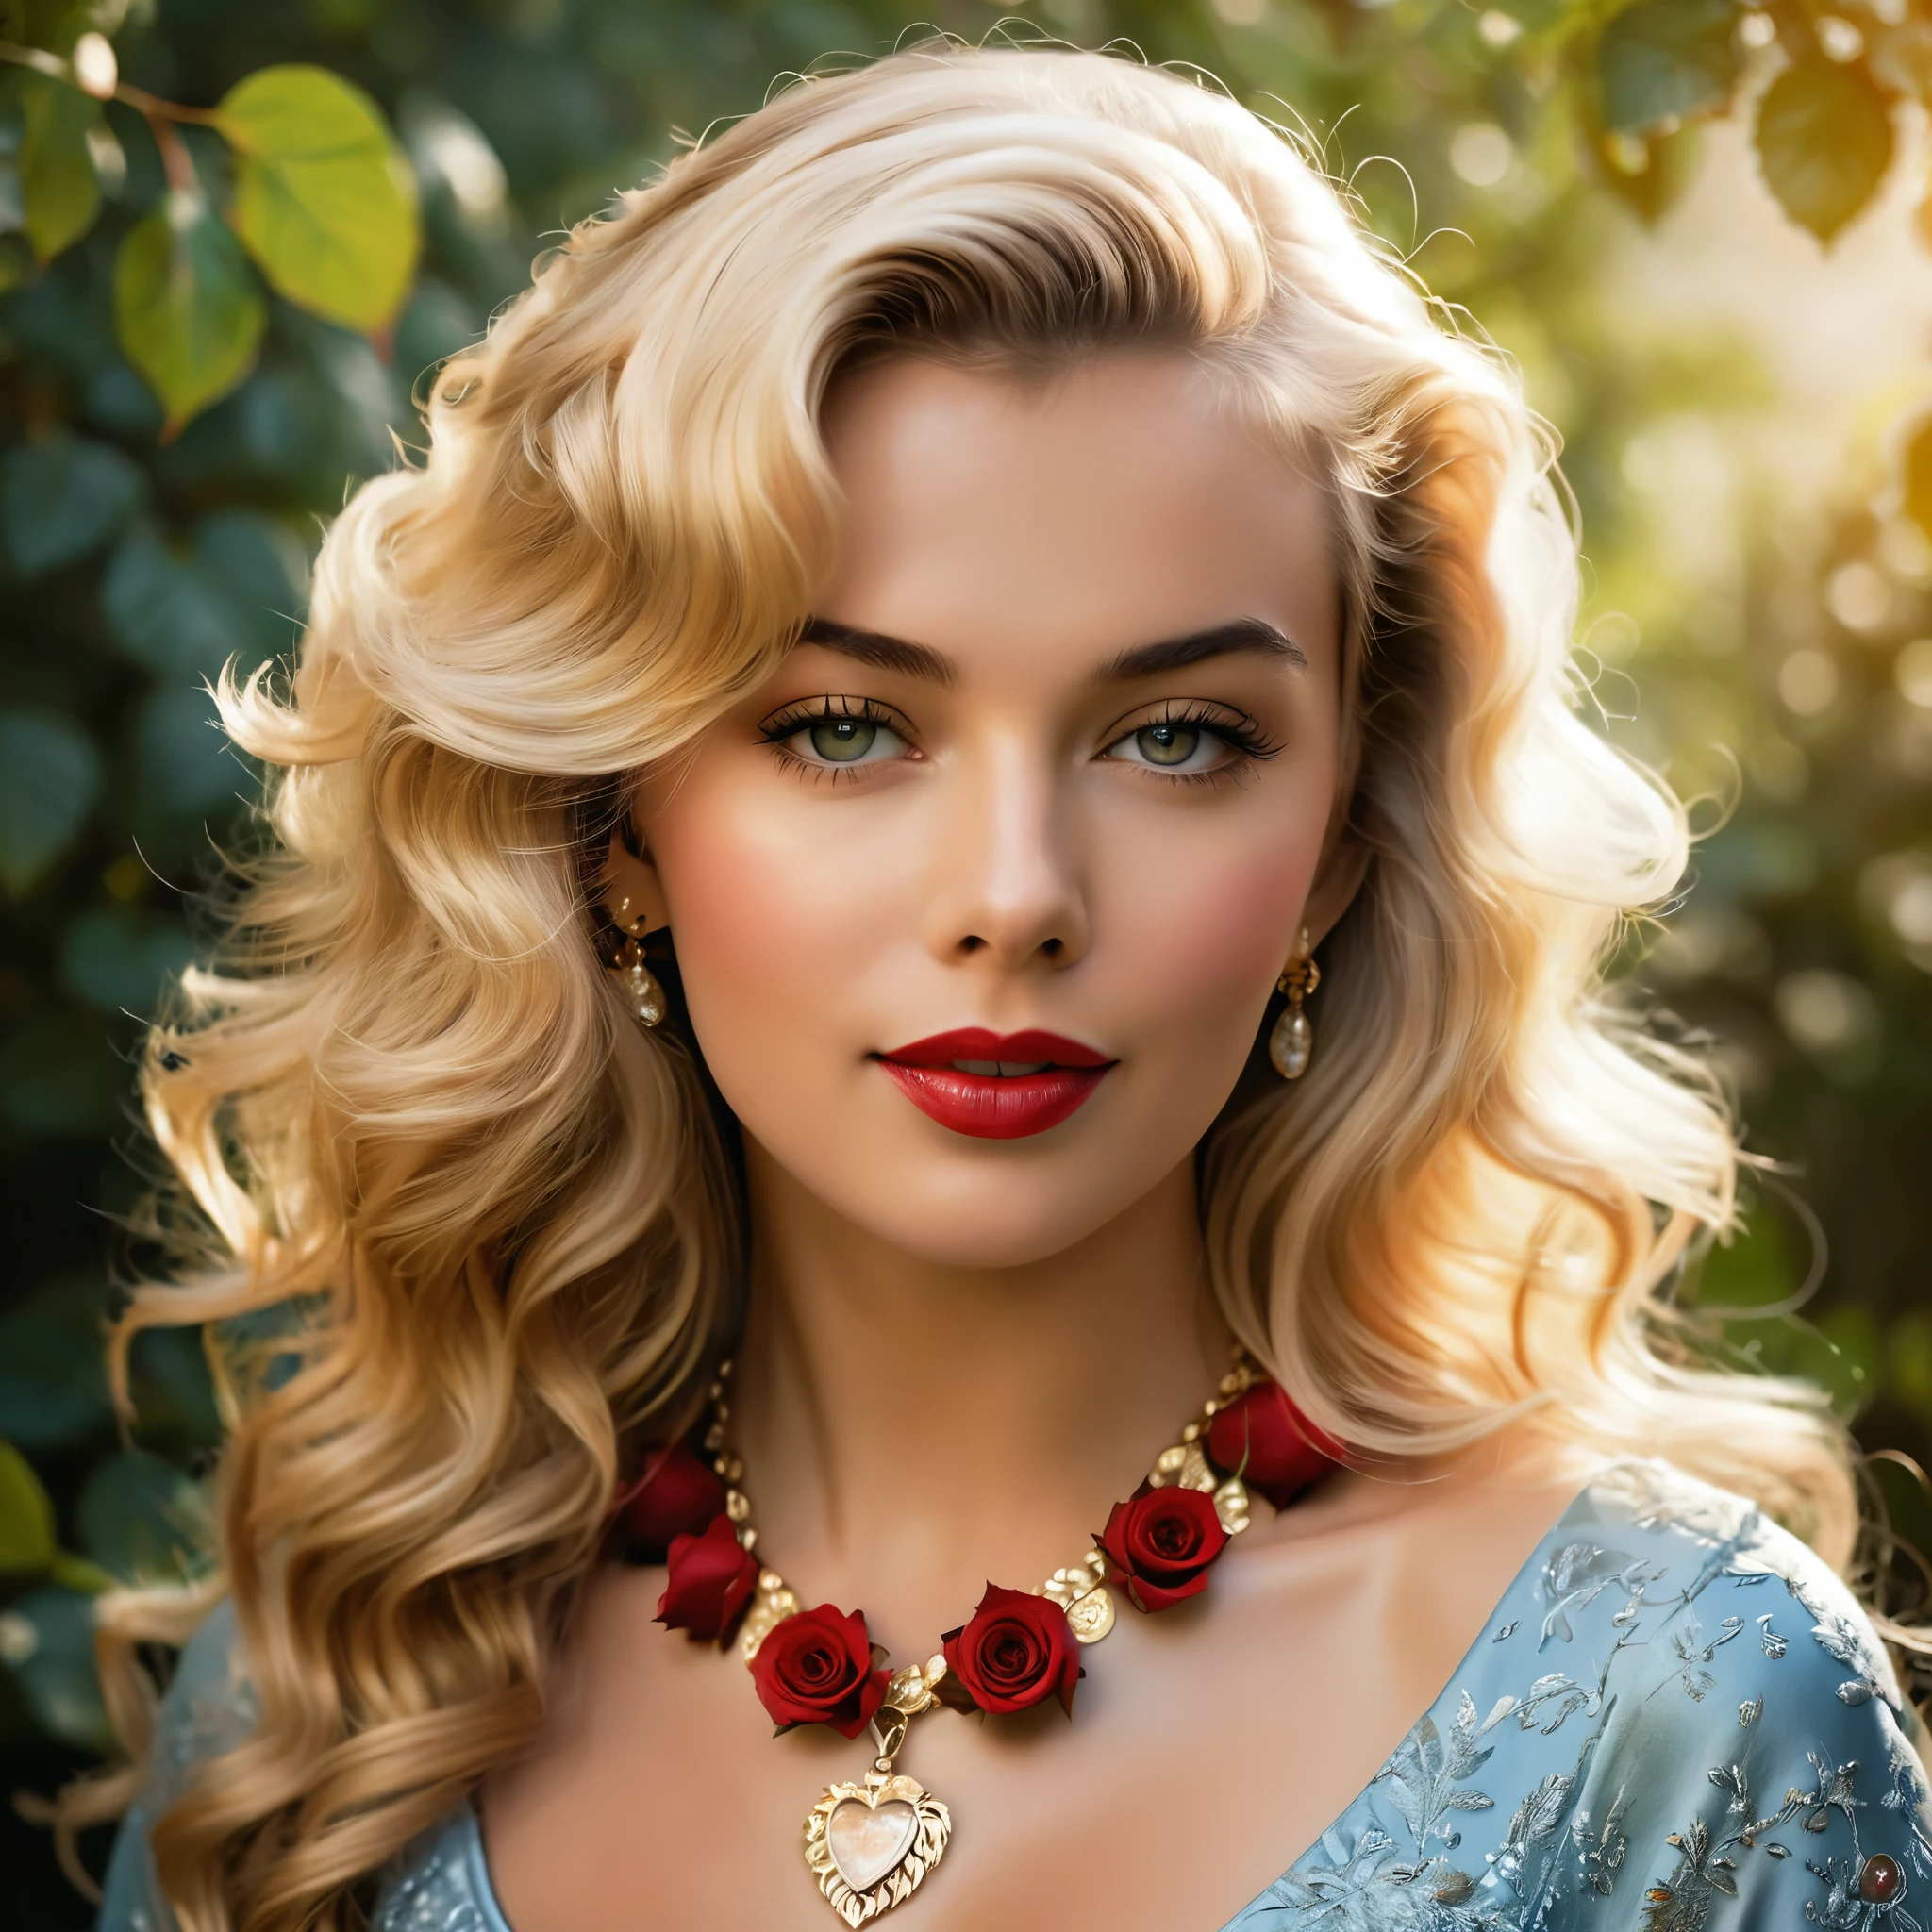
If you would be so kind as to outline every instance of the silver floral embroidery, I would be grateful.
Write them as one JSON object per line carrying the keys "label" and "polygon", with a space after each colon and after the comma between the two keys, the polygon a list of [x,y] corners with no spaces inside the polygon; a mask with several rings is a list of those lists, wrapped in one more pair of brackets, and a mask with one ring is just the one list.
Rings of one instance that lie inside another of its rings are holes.
{"label": "silver floral embroidery", "polygon": [[[1755,1932],[1759,1924],[1824,1925],[1833,1932],[1924,1932],[1907,1909],[1857,1898],[1853,1873],[1881,1816],[1885,1852],[1932,1884],[1925,1787],[1888,1700],[1889,1668],[1849,1597],[1820,1563],[1749,1507],[1665,1473],[1625,1474],[1569,1514],[1516,1588],[1540,1601],[1525,1624],[1507,1599],[1457,1681],[1328,1836],[1225,1932],[1344,1928],[1346,1932]],[[1750,1600],[1765,1590],[1784,1590],[1806,1612],[1824,1668],[1835,1662],[1865,1697],[1845,1697],[1811,1665],[1793,1671],[1790,1639]],[[1866,1748],[1793,1750],[1792,1731],[1841,1710],[1833,1738],[1856,1736]],[[1859,1790],[1861,1754],[1885,1781],[1868,1794]],[[1534,1658],[1567,1645],[1567,1668],[1538,1670]],[[1706,1740],[1711,1755],[1693,1772],[1685,1740]],[[1634,1886],[1627,1916],[1607,1917],[1605,1905]],[[1686,1787],[1694,1776],[1717,1801],[1700,1807]],[[1779,1794],[1759,1816],[1757,1783]],[[1678,1818],[1658,1816],[1683,1791]],[[1814,1857],[1792,1857],[1794,1836]]]}
{"label": "silver floral embroidery", "polygon": [[1408,1861],[1398,1857],[1396,1840],[1373,1825],[1358,1832],[1352,1842],[1333,1829],[1236,1924],[1266,1913],[1291,1913],[1295,1922],[1323,1926],[1324,1932],[1515,1932],[1514,1922],[1502,1917],[1495,1907],[1474,1899],[1476,1883],[1470,1874],[1441,1858]]}
{"label": "silver floral embroidery", "polygon": [[1496,1801],[1485,1792],[1464,1788],[1466,1781],[1491,1758],[1494,1746],[1477,1748],[1480,1732],[1478,1712],[1467,1691],[1463,1691],[1446,1744],[1432,1718],[1424,1715],[1377,1775],[1391,1787],[1391,1804],[1407,1825],[1418,1855],[1424,1853],[1432,1837],[1452,1852],[1459,1846],[1462,1836],[1447,1823],[1456,1813],[1490,1809]]}
{"label": "silver floral embroidery", "polygon": [[1602,1687],[1580,1685],[1565,1674],[1549,1674],[1535,1679],[1513,1710],[1522,1729],[1540,1728],[1545,1736],[1555,1733],[1570,1716],[1578,1712],[1594,1717],[1601,1707]]}
{"label": "silver floral embroidery", "polygon": [[1551,1607],[1543,1619],[1540,1650],[1554,1635],[1566,1644],[1573,1641],[1572,1615],[1589,1607],[1605,1591],[1621,1582],[1628,1592],[1637,1582],[1642,1566],[1625,1554],[1585,1542],[1563,1544],[1550,1556],[1544,1567],[1542,1591]]}
{"label": "silver floral embroidery", "polygon": [[1602,1824],[1593,1828],[1589,1811],[1579,1806],[1573,1820],[1573,1835],[1577,1847],[1580,1875],[1585,1886],[1599,1896],[1609,1896],[1628,1851],[1628,1840],[1620,1827],[1626,1798],[1626,1790],[1621,1789],[1606,1812]]}
{"label": "silver floral embroidery", "polygon": [[1888,1681],[1890,1674],[1866,1642],[1860,1630],[1844,1616],[1828,1611],[1811,1630],[1811,1635],[1828,1656],[1857,1674],[1837,1688],[1838,1698],[1849,1705],[1861,1705],[1875,1696],[1881,1698],[1895,1709],[1899,1707],[1899,1695]]}

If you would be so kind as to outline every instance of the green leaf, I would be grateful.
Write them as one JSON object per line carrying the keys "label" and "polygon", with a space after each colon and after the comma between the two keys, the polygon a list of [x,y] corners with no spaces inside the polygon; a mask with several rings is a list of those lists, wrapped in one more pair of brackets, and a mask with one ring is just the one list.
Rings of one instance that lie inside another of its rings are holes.
{"label": "green leaf", "polygon": [[54,1508],[41,1481],[23,1455],[9,1443],[0,1441],[0,1573],[35,1574],[46,1571],[54,1561],[57,1544]]}
{"label": "green leaf", "polygon": [[113,1735],[100,1697],[93,1645],[93,1607],[90,1595],[75,1590],[48,1587],[35,1590],[11,1607],[7,1615],[25,1634],[24,1656],[9,1645],[9,1664],[38,1724],[53,1737],[94,1751],[107,1748]]}
{"label": "green leaf", "polygon": [[241,246],[197,194],[177,188],[125,235],[116,260],[114,291],[117,331],[124,354],[159,396],[167,411],[166,437],[241,382],[252,364],[266,321],[266,309]]}
{"label": "green leaf", "polygon": [[74,838],[85,821],[101,783],[100,760],[93,744],[77,724],[57,714],[26,711],[0,712],[0,881],[16,896],[25,892]]}
{"label": "green leaf", "polygon": [[142,498],[142,474],[130,458],[109,445],[60,434],[46,441],[18,443],[0,459],[0,524],[12,564],[23,578],[30,578],[78,560],[112,534]]}
{"label": "green leaf", "polygon": [[193,1326],[145,1330],[133,1339],[130,1353],[130,1391],[145,1440],[166,1439],[191,1457],[218,1445],[224,1434],[202,1330]]}
{"label": "green leaf", "polygon": [[[192,943],[179,921],[131,907],[108,905],[81,914],[63,935],[58,955],[60,978],[66,989],[102,1010],[151,1014],[164,982],[179,974],[192,959]],[[227,775],[231,789],[239,779],[240,772],[232,765]],[[5,1363],[0,1359],[0,1385],[4,1385]]]}
{"label": "green leaf", "polygon": [[101,125],[100,104],[82,92],[48,76],[29,72],[19,75],[24,113],[24,126],[18,162],[25,229],[37,256],[43,262],[63,251],[92,227],[101,205],[101,190],[89,147],[89,134]]}
{"label": "green leaf", "polygon": [[163,812],[179,817],[192,817],[258,793],[258,781],[225,735],[212,697],[199,686],[165,686],[150,693],[138,713],[135,737],[136,767],[144,794]]}
{"label": "green leaf", "polygon": [[1644,134],[1722,108],[1737,82],[1740,69],[1733,35],[1739,13],[1735,0],[1642,0],[1610,20],[1598,44],[1597,68],[1604,125],[1611,133]]}
{"label": "green leaf", "polygon": [[125,1452],[94,1466],[83,1488],[75,1512],[85,1555],[124,1581],[182,1581],[191,1574],[208,1540],[208,1510],[205,1496],[186,1475],[156,1456],[139,1450]]}
{"label": "green leaf", "polygon": [[100,1595],[115,1587],[115,1578],[111,1574],[91,1560],[63,1550],[57,1550],[49,1573],[55,1584],[90,1597]]}
{"label": "green leaf", "polygon": [[233,606],[245,635],[250,668],[266,657],[291,649],[300,632],[308,603],[308,558],[302,542],[287,524],[259,511],[234,509],[213,512],[195,523],[192,547],[196,561]]}
{"label": "green leaf", "polygon": [[376,106],[362,92],[323,67],[287,64],[261,70],[236,85],[218,106],[215,124],[237,151],[234,225],[276,291],[306,309],[354,329],[372,330],[392,318],[408,291],[420,243],[413,185]]}
{"label": "green leaf", "polygon": [[69,1274],[47,1281],[0,1320],[0,1437],[31,1449],[58,1447],[82,1440],[107,1425],[112,1415],[105,1375],[105,1285],[97,1276]]}
{"label": "green leaf", "polygon": [[109,561],[102,585],[102,605],[111,629],[128,656],[146,668],[173,681],[214,676],[232,657],[243,652],[249,640],[242,618],[210,575],[190,556],[177,556],[149,531],[137,529],[125,538]]}
{"label": "green leaf", "polygon": [[293,644],[307,596],[307,558],[300,542],[286,526],[258,511],[233,510],[212,513],[196,524],[192,549],[176,552],[145,528],[130,532],[111,558],[101,587],[103,607],[115,635],[128,655],[145,667],[173,679],[212,677],[233,658],[243,673]]}
{"label": "green leaf", "polygon": [[1894,136],[1885,96],[1863,66],[1812,58],[1792,63],[1770,85],[1760,105],[1755,137],[1765,181],[1790,219],[1827,242],[1872,199],[1893,157]]}

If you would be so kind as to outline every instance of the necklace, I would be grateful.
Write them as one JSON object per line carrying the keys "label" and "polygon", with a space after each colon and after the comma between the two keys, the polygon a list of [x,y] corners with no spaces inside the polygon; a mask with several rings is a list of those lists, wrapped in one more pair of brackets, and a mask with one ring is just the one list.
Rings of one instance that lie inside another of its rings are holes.
{"label": "necklace", "polygon": [[1126,1502],[1116,1504],[1091,1549],[1029,1592],[990,1584],[977,1610],[924,1662],[891,1668],[886,1651],[870,1641],[862,1613],[806,1605],[779,1573],[760,1560],[742,1460],[730,1448],[729,1360],[711,1386],[702,1457],[684,1441],[654,1452],[620,1506],[633,1560],[667,1560],[670,1574],[656,1621],[738,1653],[780,1732],[804,1723],[824,1724],[851,1740],[870,1729],[876,1756],[861,1781],[829,1784],[804,1821],[805,1862],[825,1901],[853,1929],[908,1900],[942,1857],[953,1829],[949,1807],[895,1766],[913,1721],[939,1706],[1001,1716],[1056,1698],[1071,1718],[1082,1652],[1113,1629],[1120,1595],[1141,1613],[1156,1613],[1201,1592],[1228,1541],[1248,1527],[1251,1490],[1283,1508],[1328,1469],[1341,1453],[1237,1346],[1232,1368]]}

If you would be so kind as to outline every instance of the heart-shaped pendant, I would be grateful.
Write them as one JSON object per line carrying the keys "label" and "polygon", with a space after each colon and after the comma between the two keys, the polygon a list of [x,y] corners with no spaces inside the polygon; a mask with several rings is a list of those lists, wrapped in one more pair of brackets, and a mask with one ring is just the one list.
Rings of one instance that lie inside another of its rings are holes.
{"label": "heart-shaped pendant", "polygon": [[806,1859],[824,1897],[849,1926],[857,1927],[908,1899],[942,1855],[951,1831],[948,1809],[911,1777],[874,1771],[860,1784],[830,1785],[806,1820],[804,1831]]}
{"label": "heart-shaped pendant", "polygon": [[826,1819],[825,1833],[827,1848],[834,1866],[854,1892],[869,1890],[903,1860],[918,1831],[918,1813],[908,1801],[894,1799],[872,1805],[859,1798],[847,1798],[836,1806]]}

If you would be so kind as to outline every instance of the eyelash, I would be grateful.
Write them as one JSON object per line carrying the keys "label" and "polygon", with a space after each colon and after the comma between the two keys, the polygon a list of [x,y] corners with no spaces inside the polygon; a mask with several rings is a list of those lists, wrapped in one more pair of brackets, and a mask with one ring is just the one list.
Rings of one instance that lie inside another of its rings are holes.
{"label": "eyelash", "polygon": [[1135,765],[1136,772],[1172,784],[1195,785],[1240,781],[1255,764],[1274,758],[1283,748],[1248,715],[1208,701],[1176,701],[1110,735],[1106,751],[1141,730],[1163,724],[1197,726],[1222,741],[1235,755],[1225,763],[1205,772],[1171,772],[1150,765]]}
{"label": "eyelash", "polygon": [[916,752],[916,745],[909,725],[897,712],[873,699],[827,695],[796,702],[767,718],[758,727],[761,738],[781,762],[801,776],[816,782],[855,782],[874,765],[858,763],[846,767],[820,763],[797,756],[785,742],[814,724],[840,719],[862,720],[891,730]]}
{"label": "eyelash", "polygon": [[[1104,753],[1140,730],[1161,724],[1197,726],[1222,741],[1236,755],[1225,763],[1207,772],[1169,772],[1147,764],[1135,767],[1146,775],[1174,784],[1215,784],[1241,777],[1253,764],[1274,758],[1282,748],[1251,717],[1206,700],[1172,702],[1124,729],[1116,729],[1103,748]],[[789,749],[786,741],[814,724],[836,719],[860,719],[891,730],[917,753],[908,724],[893,710],[873,699],[827,695],[796,702],[767,718],[759,726],[760,736],[782,762],[817,782],[855,781],[872,766],[858,763],[847,768],[807,760]]]}

